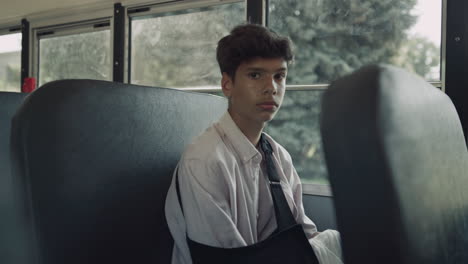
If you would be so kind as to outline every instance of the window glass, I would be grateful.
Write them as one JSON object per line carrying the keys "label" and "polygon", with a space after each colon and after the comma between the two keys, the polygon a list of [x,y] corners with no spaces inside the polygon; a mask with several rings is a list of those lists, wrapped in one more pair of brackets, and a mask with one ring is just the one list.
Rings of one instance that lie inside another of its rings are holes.
{"label": "window glass", "polygon": [[287,91],[284,98],[282,106],[273,120],[268,123],[265,132],[269,134],[289,152],[293,160],[294,165],[303,183],[307,183],[328,184],[327,172],[322,149],[319,124],[320,111],[321,107],[321,99],[323,94],[323,90],[312,90],[308,91]]}
{"label": "window glass", "polygon": [[39,46],[39,85],[52,81],[62,79],[83,79],[112,80],[111,47],[111,35],[110,30],[97,31],[70,35],[44,38],[40,39]]}
{"label": "window glass", "polygon": [[337,78],[367,64],[378,63],[387,63],[397,65],[416,73],[430,81],[440,81],[440,60],[441,30],[442,26],[441,11],[442,5],[441,0],[358,0],[336,1],[302,0],[270,0],[269,11],[269,26],[279,33],[290,36],[297,48],[295,69],[291,73],[289,77],[289,84],[309,84],[328,83]]}
{"label": "window glass", "polygon": [[216,60],[216,48],[218,40],[229,33],[234,26],[244,22],[245,18],[244,2],[240,2],[160,14],[152,17],[133,18],[131,22],[131,73],[130,77],[131,83],[154,86],[180,88],[189,87],[219,87],[221,75]]}
{"label": "window glass", "polygon": [[[293,0],[269,0],[269,27],[281,34],[290,36],[296,47],[296,62],[289,68],[287,84],[323,84],[328,83],[367,64],[378,63],[388,63],[403,67],[422,76],[428,81],[440,81],[441,14],[442,0],[429,1],[425,0],[349,0],[345,1]],[[322,150],[319,126],[320,103],[322,91],[313,90],[309,91],[287,91],[284,104],[277,116],[270,124],[267,131],[290,152],[300,177],[304,182],[327,183],[327,173]]]}
{"label": "window glass", "polygon": [[21,67],[21,43],[22,37],[21,33],[17,33],[13,34],[9,34],[0,36],[0,91],[19,92],[21,91],[21,83],[20,85],[21,73],[20,69]]}

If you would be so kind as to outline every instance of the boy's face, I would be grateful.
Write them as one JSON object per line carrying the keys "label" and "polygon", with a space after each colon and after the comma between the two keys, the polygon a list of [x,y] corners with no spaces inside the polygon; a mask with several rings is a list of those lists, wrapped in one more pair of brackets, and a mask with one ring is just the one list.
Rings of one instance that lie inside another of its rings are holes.
{"label": "boy's face", "polygon": [[272,120],[282,103],[285,91],[287,70],[287,64],[285,60],[281,58],[255,58],[251,60],[240,64],[236,71],[234,80],[225,73],[223,73],[222,84],[223,93],[230,99],[229,113],[233,119],[245,123],[254,123],[263,125],[266,122]]}

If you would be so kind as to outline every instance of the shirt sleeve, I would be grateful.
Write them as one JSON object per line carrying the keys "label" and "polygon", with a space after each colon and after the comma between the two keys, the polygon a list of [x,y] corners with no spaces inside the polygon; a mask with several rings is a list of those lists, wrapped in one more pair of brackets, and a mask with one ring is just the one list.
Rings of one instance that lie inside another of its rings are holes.
{"label": "shirt sleeve", "polygon": [[281,155],[282,165],[285,176],[288,181],[291,188],[293,198],[294,202],[296,208],[294,216],[297,223],[302,225],[305,233],[308,239],[312,239],[318,232],[316,226],[312,221],[305,213],[303,205],[303,198],[302,187],[300,179],[293,165],[292,160],[289,154],[284,149],[280,149]]}
{"label": "shirt sleeve", "polygon": [[188,237],[197,242],[208,245],[218,247],[235,247],[246,246],[246,243],[239,232],[233,219],[236,219],[235,212],[230,203],[231,199],[236,199],[232,194],[233,183],[229,183],[227,168],[220,162],[212,162],[201,160],[189,160],[182,163],[179,169],[179,183],[184,215],[185,219],[190,219],[186,224]]}
{"label": "shirt sleeve", "polygon": [[283,170],[291,188],[296,209],[295,214],[296,222],[302,225],[305,233],[318,259],[320,264],[343,264],[341,257],[341,253],[340,236],[338,232],[334,230],[327,230],[320,233],[318,232],[315,224],[305,214],[302,198],[303,197],[301,181],[292,163],[292,160],[289,154],[284,149],[281,156],[283,166]]}
{"label": "shirt sleeve", "polygon": [[293,174],[293,179],[294,179],[292,184],[293,192],[294,199],[297,207],[298,212],[297,216],[296,221],[303,226],[304,231],[308,239],[310,239],[318,233],[316,226],[312,221],[305,213],[305,211],[303,205],[303,196],[302,187],[299,176],[298,175],[294,167],[292,168]]}

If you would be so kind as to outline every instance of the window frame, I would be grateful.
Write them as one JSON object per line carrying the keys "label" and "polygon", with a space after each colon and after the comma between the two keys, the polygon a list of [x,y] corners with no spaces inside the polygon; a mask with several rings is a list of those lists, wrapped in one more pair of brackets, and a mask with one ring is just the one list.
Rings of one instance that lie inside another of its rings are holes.
{"label": "window frame", "polygon": [[[96,19],[80,21],[76,22],[53,25],[42,27],[33,28],[32,32],[33,36],[33,45],[34,53],[33,68],[32,75],[37,79],[37,86],[40,82],[39,75],[40,77],[40,46],[41,40],[54,38],[59,37],[75,35],[85,33],[89,33],[110,30],[110,54],[112,57],[113,51],[113,35],[112,22],[110,18],[99,18],[101,19]],[[110,70],[110,79],[112,80],[113,67],[109,64]],[[100,24],[106,24],[103,26],[95,27]],[[47,33],[51,32],[51,34]]]}
{"label": "window frame", "polygon": [[445,56],[443,66],[444,64],[444,91],[451,99],[458,113],[465,136],[465,139],[468,145],[468,91],[466,87],[468,84],[468,29],[468,19],[465,15],[468,10],[468,3],[463,0],[453,0],[449,2],[447,0],[443,0],[444,9],[443,28],[446,30],[443,36],[443,40],[445,47],[444,52]]}
{"label": "window frame", "polygon": [[[37,35],[37,31],[41,32],[53,30],[62,31],[62,28],[65,32],[68,26],[74,28],[82,24],[86,24],[92,21],[101,21],[108,20],[110,23],[111,42],[113,40],[114,32],[112,25],[114,24],[113,7],[113,3],[97,3],[84,6],[78,6],[71,8],[49,11],[29,16],[28,19],[30,24],[29,35],[30,44],[29,45],[29,68],[30,76],[36,78],[36,84],[39,85],[39,40]],[[110,43],[111,50],[111,54],[113,54],[113,42]]]}

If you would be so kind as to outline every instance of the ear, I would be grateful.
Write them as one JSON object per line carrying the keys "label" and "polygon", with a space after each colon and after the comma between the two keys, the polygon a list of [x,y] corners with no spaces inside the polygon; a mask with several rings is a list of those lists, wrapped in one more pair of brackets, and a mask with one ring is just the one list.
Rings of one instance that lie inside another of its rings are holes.
{"label": "ear", "polygon": [[221,84],[222,90],[225,96],[228,98],[231,96],[233,85],[233,81],[231,77],[225,72],[223,72],[222,75]]}

